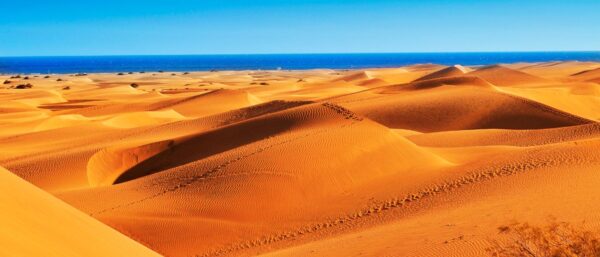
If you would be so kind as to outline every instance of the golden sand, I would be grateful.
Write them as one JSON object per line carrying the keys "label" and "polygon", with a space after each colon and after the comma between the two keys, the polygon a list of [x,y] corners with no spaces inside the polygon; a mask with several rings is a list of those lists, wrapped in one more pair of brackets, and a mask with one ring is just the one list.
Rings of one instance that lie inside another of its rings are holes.
{"label": "golden sand", "polygon": [[[0,87],[0,162],[0,208],[0,255],[12,256],[350,256],[485,256],[491,240],[502,237],[496,229],[514,221],[540,223],[550,216],[569,222],[583,222],[592,229],[600,228],[600,150],[600,63],[557,62],[499,65],[480,67],[417,65],[390,69],[285,71],[222,71],[218,72],[110,74],[32,76],[27,80],[0,77],[11,82]],[[26,89],[14,88],[28,82],[34,87]]]}

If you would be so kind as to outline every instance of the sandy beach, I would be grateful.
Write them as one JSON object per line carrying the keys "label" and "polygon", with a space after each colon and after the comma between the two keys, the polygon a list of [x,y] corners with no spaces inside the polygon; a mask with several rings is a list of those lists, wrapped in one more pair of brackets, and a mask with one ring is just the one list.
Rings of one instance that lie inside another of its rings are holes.
{"label": "sandy beach", "polygon": [[0,256],[109,256],[374,256],[487,256],[492,243],[508,239],[497,229],[519,221],[542,226],[551,218],[600,230],[600,62],[546,62],[475,66],[447,66],[428,64],[401,67],[356,70],[152,72],[28,75],[0,75],[0,209]]}

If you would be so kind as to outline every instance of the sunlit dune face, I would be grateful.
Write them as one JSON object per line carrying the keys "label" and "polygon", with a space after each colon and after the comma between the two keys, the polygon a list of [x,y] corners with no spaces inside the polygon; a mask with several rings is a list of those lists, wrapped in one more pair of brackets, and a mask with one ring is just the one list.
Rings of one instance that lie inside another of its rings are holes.
{"label": "sunlit dune face", "polygon": [[496,229],[516,221],[542,224],[548,216],[574,223],[585,221],[586,229],[597,230],[600,225],[600,173],[600,74],[597,63],[558,62],[548,63],[493,65],[484,67],[425,65],[366,70],[232,71],[211,72],[60,75],[31,77],[26,81],[31,87],[16,88],[24,79],[1,75],[0,81],[11,81],[0,86],[0,166],[2,209],[8,211],[0,215],[0,256],[36,256],[47,251],[63,256],[347,256],[486,256],[493,241],[509,238]]}

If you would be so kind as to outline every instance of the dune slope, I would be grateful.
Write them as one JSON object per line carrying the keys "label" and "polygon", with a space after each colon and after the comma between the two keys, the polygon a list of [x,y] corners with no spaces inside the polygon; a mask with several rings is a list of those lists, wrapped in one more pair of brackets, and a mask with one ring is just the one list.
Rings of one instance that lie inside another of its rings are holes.
{"label": "dune slope", "polygon": [[[356,94],[348,98],[341,98],[335,99],[339,104],[349,109],[391,128],[414,130],[424,132],[451,130],[480,129],[498,128],[509,129],[533,129],[558,127],[591,123],[592,121],[553,108],[528,99],[505,94],[487,86],[479,80],[457,80],[451,79],[452,82],[459,82],[459,86],[455,85],[433,88],[436,90],[409,90],[399,91],[395,88],[382,88],[382,93],[365,92],[364,97]],[[432,87],[424,83],[433,81],[422,81],[402,86],[403,90],[411,87],[422,88]]]}
{"label": "dune slope", "polygon": [[151,250],[85,214],[12,174],[7,170],[0,168],[0,207],[4,210],[0,217],[0,256],[54,256],[58,257],[81,256],[161,256]]}
{"label": "dune slope", "polygon": [[551,81],[524,72],[512,69],[499,65],[494,65],[483,67],[468,73],[470,75],[477,76],[482,78],[496,85],[501,86],[511,86],[527,84],[539,84],[548,83]]}

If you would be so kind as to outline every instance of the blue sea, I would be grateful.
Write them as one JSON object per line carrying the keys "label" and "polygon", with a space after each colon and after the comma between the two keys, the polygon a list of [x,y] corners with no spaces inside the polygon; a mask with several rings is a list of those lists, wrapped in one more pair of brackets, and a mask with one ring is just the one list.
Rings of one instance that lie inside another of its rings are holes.
{"label": "blue sea", "polygon": [[196,71],[219,70],[272,70],[276,69],[297,70],[326,68],[335,69],[351,69],[389,67],[395,67],[407,65],[431,63],[447,65],[461,64],[466,65],[481,65],[503,63],[561,61],[600,61],[600,52],[493,52],[477,53],[473,52],[465,53],[407,53],[355,54],[280,54],[258,55],[171,55],[139,56],[90,56],[48,57],[0,57],[0,73],[7,74],[35,74],[87,73],[128,72],[153,71]]}

